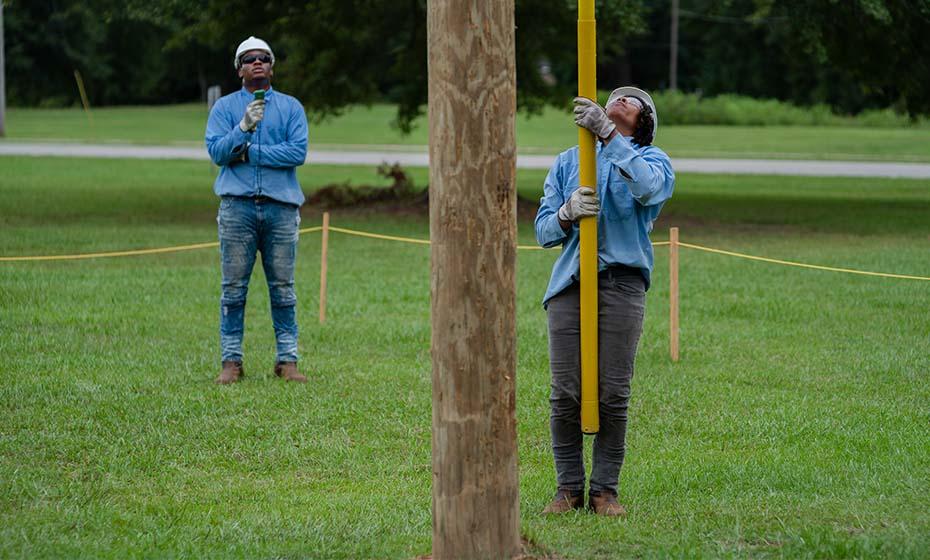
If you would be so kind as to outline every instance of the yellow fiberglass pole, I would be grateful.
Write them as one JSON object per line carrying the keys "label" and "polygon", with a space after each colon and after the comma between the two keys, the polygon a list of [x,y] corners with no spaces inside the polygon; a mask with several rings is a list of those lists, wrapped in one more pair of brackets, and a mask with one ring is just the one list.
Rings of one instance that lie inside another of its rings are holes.
{"label": "yellow fiberglass pole", "polygon": [[[597,217],[587,217],[580,220],[580,322],[581,382],[581,425],[583,433],[593,434],[599,431],[598,392],[598,302]],[[578,96],[597,101],[596,78],[596,28],[594,0],[578,0]],[[597,190],[597,178],[594,134],[579,126],[580,186],[587,186]]]}

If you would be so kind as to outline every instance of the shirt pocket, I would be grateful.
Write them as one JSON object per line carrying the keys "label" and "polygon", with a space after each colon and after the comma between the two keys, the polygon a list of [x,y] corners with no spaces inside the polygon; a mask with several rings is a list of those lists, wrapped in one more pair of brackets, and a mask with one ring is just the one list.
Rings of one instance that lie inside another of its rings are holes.
{"label": "shirt pocket", "polygon": [[601,202],[601,210],[607,220],[612,220],[614,221],[628,219],[635,211],[635,202],[628,186],[617,173],[611,173],[608,182],[607,188],[603,194]]}

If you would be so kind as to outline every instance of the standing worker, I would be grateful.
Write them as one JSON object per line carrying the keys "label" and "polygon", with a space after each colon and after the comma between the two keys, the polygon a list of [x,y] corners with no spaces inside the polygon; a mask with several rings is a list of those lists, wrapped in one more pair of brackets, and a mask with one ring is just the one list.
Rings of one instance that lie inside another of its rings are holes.
{"label": "standing worker", "polygon": [[664,203],[673,195],[674,175],[669,157],[653,144],[658,121],[654,102],[646,92],[633,87],[622,87],[612,91],[605,109],[587,98],[575,98],[574,123],[591,131],[597,138],[597,190],[579,186],[579,147],[574,147],[560,154],[549,172],[535,223],[537,240],[545,248],[562,245],[562,253],[555,262],[543,303],[547,310],[551,377],[550,422],[558,492],[543,513],[563,513],[584,507],[585,472],[581,420],[581,398],[579,230],[578,219],[596,215],[598,231],[598,366],[599,430],[594,440],[588,507],[600,515],[615,516],[626,514],[617,499],[619,474],[624,459],[628,409],[635,355],[643,324],[645,296],[653,266],[653,252],[649,234]]}
{"label": "standing worker", "polygon": [[243,375],[242,348],[244,313],[249,282],[256,256],[260,252],[268,285],[277,350],[274,374],[288,381],[306,382],[306,377],[298,372],[298,334],[294,272],[300,217],[299,208],[305,199],[297,180],[296,168],[305,162],[308,140],[307,118],[303,106],[297,99],[272,89],[270,84],[275,58],[269,44],[255,37],[248,37],[236,50],[234,64],[242,81],[242,89],[219,99],[210,112],[206,130],[206,145],[212,161],[221,168],[213,189],[221,199],[217,218],[222,270],[222,289],[220,311],[220,337],[223,369],[215,381],[220,384],[235,383]]}

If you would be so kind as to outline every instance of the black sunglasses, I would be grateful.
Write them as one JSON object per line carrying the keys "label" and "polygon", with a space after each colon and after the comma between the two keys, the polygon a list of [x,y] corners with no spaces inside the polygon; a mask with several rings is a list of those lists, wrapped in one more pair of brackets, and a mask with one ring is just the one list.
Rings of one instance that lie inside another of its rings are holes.
{"label": "black sunglasses", "polygon": [[271,63],[271,56],[266,54],[256,55],[250,54],[242,57],[239,61],[243,64],[252,64],[257,60],[261,62],[266,64]]}

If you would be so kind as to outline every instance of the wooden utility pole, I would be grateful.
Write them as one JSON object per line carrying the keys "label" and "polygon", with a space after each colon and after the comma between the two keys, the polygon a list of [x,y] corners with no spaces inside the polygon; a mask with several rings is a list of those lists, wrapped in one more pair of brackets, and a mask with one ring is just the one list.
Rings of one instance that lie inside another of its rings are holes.
{"label": "wooden utility pole", "polygon": [[5,121],[6,103],[5,80],[5,58],[4,39],[3,0],[0,0],[0,137],[5,137]]}
{"label": "wooden utility pole", "polygon": [[432,353],[433,412],[432,416],[433,518],[433,559],[510,558],[520,553],[518,476],[515,406],[516,349],[515,288],[516,243],[515,136],[516,87],[515,76],[514,0],[429,0],[428,11],[429,117]]}
{"label": "wooden utility pole", "polygon": [[679,8],[679,0],[671,0],[671,21],[670,44],[669,79],[669,89],[673,90],[677,89],[678,44]]}

